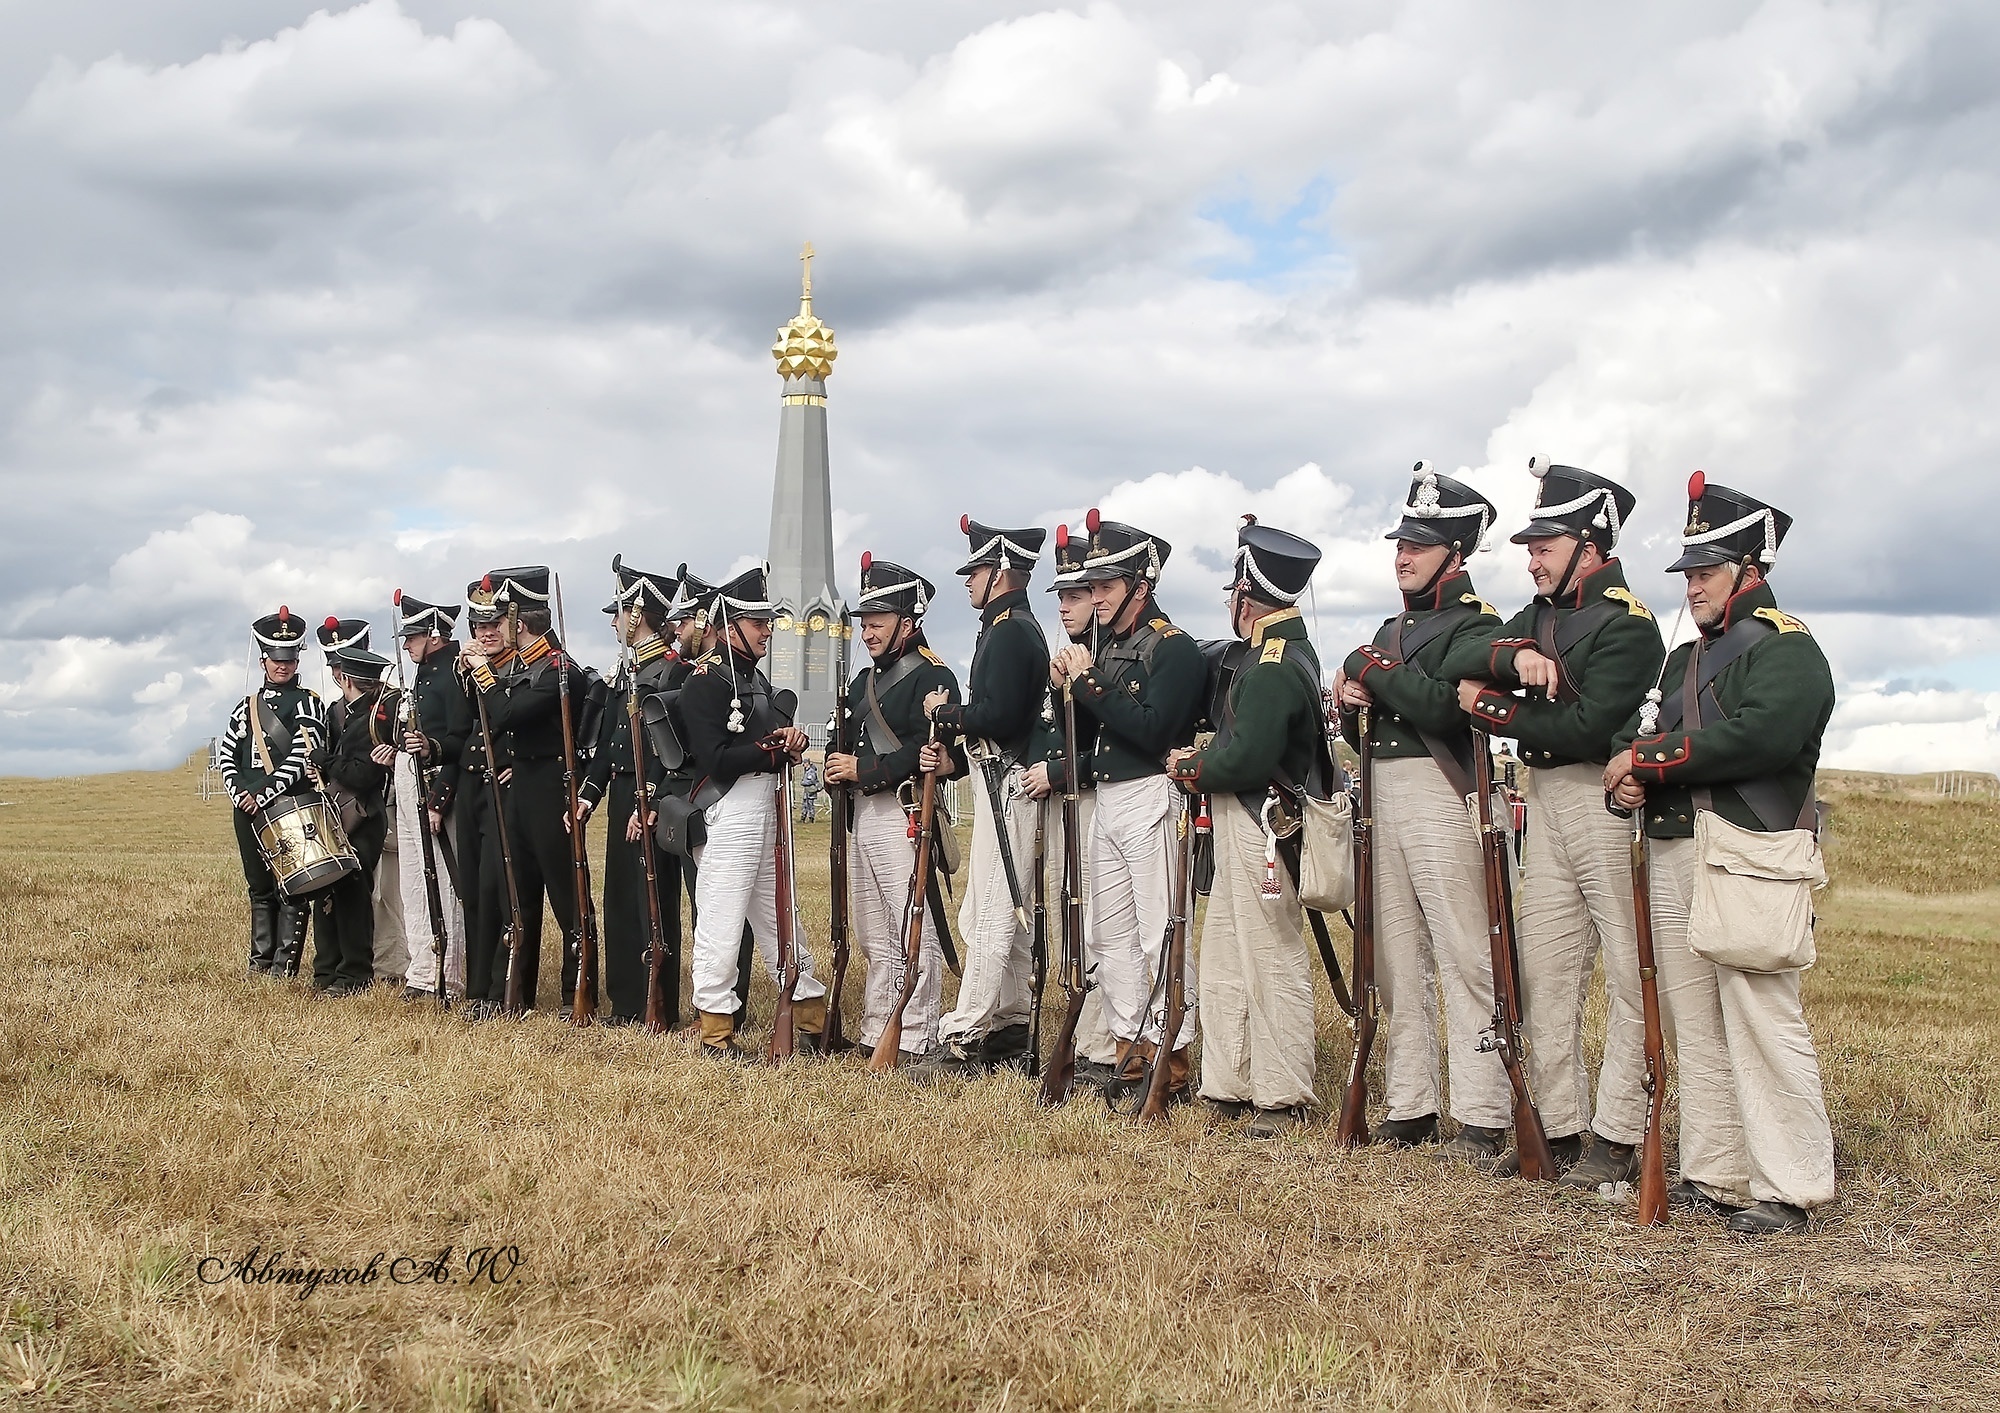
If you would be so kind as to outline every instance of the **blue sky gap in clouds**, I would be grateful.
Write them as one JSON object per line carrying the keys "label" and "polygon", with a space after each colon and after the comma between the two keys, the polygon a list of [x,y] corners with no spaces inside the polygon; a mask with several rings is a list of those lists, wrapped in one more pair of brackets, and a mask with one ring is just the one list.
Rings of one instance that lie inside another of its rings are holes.
{"label": "blue sky gap in clouds", "polygon": [[1336,187],[1331,179],[1322,175],[1307,183],[1289,205],[1273,213],[1252,198],[1241,196],[1211,201],[1199,210],[1200,218],[1223,227],[1234,239],[1232,253],[1205,261],[1204,271],[1212,277],[1264,285],[1306,273],[1324,278],[1346,255],[1330,234],[1330,207]]}

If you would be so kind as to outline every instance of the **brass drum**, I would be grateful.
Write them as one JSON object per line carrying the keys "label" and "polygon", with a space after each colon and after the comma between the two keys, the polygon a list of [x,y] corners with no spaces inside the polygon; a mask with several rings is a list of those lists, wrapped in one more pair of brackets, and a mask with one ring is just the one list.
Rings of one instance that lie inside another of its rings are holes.
{"label": "brass drum", "polygon": [[325,799],[316,795],[286,795],[259,812],[256,818],[256,832],[262,852],[277,881],[282,894],[293,899],[323,889],[360,870],[359,859],[342,829],[337,812]]}

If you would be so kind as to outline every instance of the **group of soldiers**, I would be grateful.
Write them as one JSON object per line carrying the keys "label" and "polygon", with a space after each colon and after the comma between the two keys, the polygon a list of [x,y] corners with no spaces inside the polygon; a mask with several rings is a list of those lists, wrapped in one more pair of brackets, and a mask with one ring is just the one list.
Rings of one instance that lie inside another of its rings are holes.
{"label": "group of soldiers", "polygon": [[[1834,686],[1812,634],[1777,606],[1769,579],[1791,518],[1751,496],[1694,478],[1678,559],[1696,635],[1673,652],[1615,554],[1635,496],[1603,475],[1535,461],[1536,509],[1511,541],[1525,547],[1536,596],[1508,620],[1477,596],[1468,564],[1494,531],[1495,506],[1471,487],[1420,462],[1390,534],[1402,609],[1326,675],[1299,608],[1321,554],[1310,542],[1245,516],[1226,593],[1233,639],[1205,645],[1174,624],[1156,596],[1172,547],[1159,535],[1099,516],[1054,531],[1052,583],[1060,636],[1045,631],[1030,594],[1048,532],[960,520],[969,550],[958,571],[981,626],[964,683],[924,638],[936,586],[903,565],[863,555],[853,634],[867,655],[831,728],[822,774],[846,833],[846,905],[863,970],[857,1050],[928,1080],[1034,1068],[1043,961],[1027,902],[1048,859],[1070,855],[1082,894],[1083,1007],[1074,1029],[1076,1071],[1117,1106],[1142,1084],[1209,1109],[1253,1138],[1279,1136],[1317,1110],[1314,956],[1340,981],[1321,913],[1301,906],[1299,872],[1318,802],[1347,791],[1336,735],[1368,762],[1374,968],[1387,1107],[1373,1141],[1428,1146],[1503,1176],[1522,1168],[1509,1134],[1522,1096],[1496,1051],[1494,929],[1476,799],[1492,735],[1515,741],[1533,822],[1521,866],[1515,968],[1527,1086],[1566,1186],[1613,1191],[1636,1176],[1650,1099],[1642,998],[1656,994],[1679,1060],[1680,1174],[1671,1202],[1749,1235],[1796,1230],[1833,1194],[1832,1138],[1799,990],[1813,919],[1794,891],[1816,865],[1813,780]],[[621,665],[608,683],[574,662],[556,634],[547,568],[496,569],[467,586],[468,645],[453,640],[461,608],[400,595],[396,634],[412,672],[369,650],[367,624],[330,618],[316,630],[341,698],[326,708],[295,680],[308,625],[285,608],[252,626],[265,680],[232,714],[224,755],[251,904],[251,971],[297,972],[308,912],[315,917],[314,985],[333,995],[364,989],[375,976],[371,896],[391,817],[400,840],[409,996],[462,995],[461,1013],[489,1015],[535,995],[544,898],[564,936],[563,1004],[596,1009],[584,938],[598,926],[577,840],[591,813],[606,813],[601,950],[610,1019],[636,1021],[663,998],[667,1028],[679,1027],[683,893],[690,903],[693,1023],[702,1053],[736,1060],[753,957],[781,984],[801,1051],[829,1048],[828,980],[799,928],[782,839],[783,781],[810,741],[762,669],[777,615],[760,568],[720,585],[620,564],[611,617]],[[355,798],[355,872],[301,901],[282,896],[254,824],[274,800],[321,789]],[[912,856],[923,782],[976,777],[954,938],[938,879]],[[1594,1093],[1583,1042],[1585,998],[1601,958],[1610,1012]],[[1191,886],[1209,899],[1171,1007],[1164,937],[1188,915]],[[1752,888],[1718,907],[1709,874]],[[1651,880],[1635,898],[1635,824]],[[442,854],[449,886],[410,863]],[[421,942],[427,914],[444,946]]]}

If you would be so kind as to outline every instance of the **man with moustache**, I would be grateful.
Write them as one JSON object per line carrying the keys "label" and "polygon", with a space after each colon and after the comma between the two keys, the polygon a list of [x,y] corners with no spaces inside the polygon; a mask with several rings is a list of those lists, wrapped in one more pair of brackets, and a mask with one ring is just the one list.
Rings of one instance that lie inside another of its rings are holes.
{"label": "man with moustache", "polygon": [[[1616,736],[1656,680],[1665,651],[1654,617],[1629,587],[1613,550],[1636,501],[1630,490],[1594,473],[1533,458],[1529,470],[1539,483],[1531,522],[1511,540],[1526,547],[1537,596],[1486,642],[1471,638],[1455,646],[1440,671],[1458,682],[1460,703],[1477,727],[1517,738],[1531,817],[1518,919],[1526,1066],[1539,1113],[1567,1185],[1587,1192],[1633,1175],[1648,1112],[1643,1087],[1643,1027],[1626,830],[1605,811],[1600,777]],[[1594,1118],[1582,1042],[1584,1000],[1598,951],[1604,954],[1610,1013]],[[1517,1171],[1518,1157],[1509,1153],[1494,1166],[1503,1175]],[[1583,1151],[1586,1125],[1598,1141],[1587,1158]]]}
{"label": "man with moustache", "polygon": [[[923,701],[935,691],[957,700],[956,674],[927,646],[922,622],[936,590],[922,575],[864,553],[856,610],[860,639],[872,659],[847,690],[847,709],[855,725],[853,753],[828,752],[825,778],[830,785],[847,785],[853,813],[849,836],[849,880],[853,928],[867,966],[859,1050],[871,1057],[900,997],[906,958],[905,912],[915,863],[901,787],[919,778],[919,760],[929,736]],[[944,965],[932,897],[918,901],[923,918],[919,980],[903,1018],[901,1048],[907,1056],[921,1056],[936,1047]]]}

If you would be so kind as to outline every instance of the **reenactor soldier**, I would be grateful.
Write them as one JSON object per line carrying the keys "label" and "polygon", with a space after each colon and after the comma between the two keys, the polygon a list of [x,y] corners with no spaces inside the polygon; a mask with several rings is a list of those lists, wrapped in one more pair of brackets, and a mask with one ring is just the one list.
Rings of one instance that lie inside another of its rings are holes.
{"label": "reenactor soldier", "polygon": [[411,866],[400,869],[401,913],[414,944],[407,947],[406,994],[411,1000],[435,995],[438,981],[420,828],[432,834],[446,942],[446,993],[463,996],[466,984],[466,913],[458,890],[464,886],[451,826],[462,758],[473,726],[471,706],[457,664],[459,648],[453,636],[460,609],[401,594],[399,636],[413,668],[407,683],[411,720],[405,721],[392,779],[397,854]]}
{"label": "reenactor soldier", "polygon": [[359,820],[347,833],[361,867],[315,895],[313,986],[320,994],[338,996],[366,992],[375,977],[374,887],[387,829],[386,800],[387,768],[396,753],[394,723],[377,710],[383,673],[390,660],[363,648],[351,646],[334,650],[345,706],[338,734],[312,750],[311,763],[335,804],[343,792],[359,803]]}
{"label": "reenactor soldier", "polygon": [[544,566],[499,569],[489,573],[494,605],[505,613],[503,632],[515,653],[505,677],[496,674],[481,651],[466,654],[492,730],[506,739],[513,774],[507,788],[508,836],[524,913],[522,972],[523,993],[532,1007],[538,979],[543,893],[547,898],[563,935],[562,1005],[571,1006],[580,960],[574,867],[567,829],[569,810],[564,784],[564,687],[557,672],[567,672],[569,709],[579,717],[591,684],[555,639],[551,614],[551,572]]}
{"label": "reenactor soldier", "polygon": [[[399,862],[397,817],[393,795],[388,801],[384,847],[376,869],[373,900],[374,977],[377,982],[402,984],[408,964]],[[343,729],[346,707],[340,654],[347,648],[371,649],[371,627],[367,620],[329,616],[315,631],[335,694],[326,709],[328,739],[337,739]]]}
{"label": "reenactor soldier", "polygon": [[[853,926],[868,967],[859,1049],[871,1056],[900,998],[906,955],[905,911],[914,864],[904,786],[920,777],[918,763],[929,736],[923,701],[940,690],[949,702],[958,700],[957,677],[924,640],[923,620],[936,589],[912,570],[863,554],[857,612],[860,639],[872,658],[847,691],[847,709],[855,725],[853,753],[828,752],[825,765],[828,784],[850,786],[853,814],[849,837],[849,881]],[[944,911],[935,869],[926,898],[918,902],[923,914],[920,975],[903,1017],[901,1050],[915,1056],[936,1048],[944,966],[939,934]]]}
{"label": "reenactor soldier", "polygon": [[[1172,546],[1159,537],[1091,512],[1085,522],[1091,538],[1083,570],[1091,585],[1099,637],[1095,656],[1079,643],[1067,644],[1054,659],[1061,676],[1072,683],[1077,709],[1095,722],[1095,746],[1090,763],[1098,794],[1089,845],[1090,931],[1098,981],[1117,1046],[1117,1075],[1105,1092],[1115,1100],[1140,1079],[1160,1042],[1169,1047],[1168,1086],[1176,1099],[1186,1099],[1191,1070],[1186,1049],[1195,1034],[1198,1006],[1191,1000],[1179,1035],[1163,1038],[1151,996],[1164,979],[1153,974],[1177,886],[1180,793],[1166,772],[1169,751],[1192,743],[1207,678],[1206,660],[1196,640],[1172,624],[1153,596]],[[1193,949],[1188,950],[1186,994],[1198,997]]]}
{"label": "reenactor soldier", "polygon": [[[1051,664],[1050,685],[1033,754],[1035,762],[1024,775],[1024,789],[1030,798],[1043,802],[1051,898],[1059,895],[1067,842],[1062,835],[1062,815],[1056,806],[1069,787],[1059,671]],[[1097,637],[1095,609],[1085,569],[1089,540],[1059,525],[1053,553],[1054,580],[1048,591],[1056,594],[1058,617],[1068,641],[1085,647],[1094,657]],[[1117,1049],[1093,975],[1075,1032],[1076,1080],[1101,1087],[1112,1078]],[[1077,738],[1075,746],[1079,767],[1077,786],[1078,849],[1085,852],[1096,804],[1094,771],[1088,767],[1095,749],[1095,720],[1086,713],[1074,713]],[[1088,868],[1082,871],[1087,935]],[[1086,941],[1085,957],[1092,955]]]}
{"label": "reenactor soldier", "polygon": [[1313,1083],[1316,1055],[1312,949],[1305,940],[1301,906],[1290,867],[1268,868],[1267,799],[1296,819],[1303,817],[1302,790],[1325,799],[1336,787],[1322,714],[1320,664],[1296,605],[1322,556],[1311,542],[1245,518],[1229,591],[1232,629],[1247,645],[1228,685],[1209,745],[1172,751],[1171,772],[1188,792],[1210,797],[1215,874],[1201,936],[1200,1007],[1204,1037],[1201,1095],[1232,1117],[1254,1108],[1247,1136],[1275,1138],[1294,1126],[1316,1100]]}
{"label": "reenactor soldier", "polygon": [[[1678,1058],[1681,1181],[1669,1193],[1679,1206],[1728,1215],[1730,1230],[1757,1235],[1802,1229],[1809,1210],[1834,1196],[1834,1152],[1816,1054],[1801,1008],[1802,968],[1813,961],[1811,887],[1825,878],[1816,841],[1815,770],[1836,694],[1826,658],[1805,625],[1778,607],[1768,579],[1792,517],[1695,474],[1681,556],[1670,568],[1686,574],[1688,607],[1701,635],[1669,658],[1655,697],[1622,730],[1601,781],[1625,810],[1642,810],[1651,850],[1651,910],[1660,995]],[[1736,894],[1703,898],[1704,887],[1723,880]]]}
{"label": "reenactor soldier", "polygon": [[[746,1054],[735,1042],[740,935],[747,921],[772,978],[778,978],[776,891],[777,774],[801,758],[809,743],[805,733],[778,713],[769,681],[758,665],[768,651],[776,605],[769,600],[766,568],[748,570],[717,590],[708,613],[720,632],[720,642],[689,673],[677,704],[696,781],[691,798],[702,810],[707,842],[700,847],[695,902],[695,942],[692,972],[702,1051],[715,1058],[742,1059]],[[799,1050],[817,1050],[825,1028],[825,994],[801,935],[794,939],[799,973],[792,1009]]]}
{"label": "reenactor soldier", "polygon": [[[614,1021],[631,1022],[644,1017],[648,992],[652,910],[656,902],[669,955],[679,958],[681,878],[677,857],[656,851],[654,878],[655,900],[648,900],[641,831],[651,825],[653,796],[666,772],[651,752],[647,754],[648,779],[643,810],[630,726],[629,695],[635,688],[642,699],[665,692],[681,661],[668,634],[680,584],[675,576],[643,572],[620,563],[617,569],[617,599],[607,607],[620,643],[629,646],[633,681],[622,675],[611,686],[599,725],[598,742],[578,794],[577,820],[579,828],[608,796],[603,885],[603,940],[606,989]],[[667,1028],[678,1027],[680,1006],[679,968],[662,964]]]}
{"label": "reenactor soldier", "polygon": [[[1612,551],[1636,500],[1629,490],[1589,471],[1535,460],[1529,466],[1539,483],[1533,518],[1511,541],[1526,546],[1537,596],[1487,641],[1470,636],[1448,655],[1441,672],[1459,682],[1460,702],[1475,726],[1517,738],[1535,824],[1528,841],[1517,926],[1527,1067],[1538,1109],[1566,1184],[1588,1191],[1632,1177],[1648,1111],[1643,1084],[1643,1027],[1626,831],[1605,811],[1601,775],[1615,736],[1653,686],[1665,653],[1658,625],[1628,584]],[[1583,1007],[1593,964],[1603,950],[1610,1018],[1593,1117],[1582,1041]],[[1599,1143],[1587,1160],[1583,1156],[1585,1126],[1593,1127]],[[1495,1171],[1511,1174],[1517,1160],[1508,1154]]]}
{"label": "reenactor soldier", "polygon": [[[970,869],[958,921],[966,955],[956,1007],[939,1022],[940,1048],[915,1072],[919,1078],[976,1074],[1026,1064],[1032,1003],[1032,933],[1027,910],[1037,807],[1024,791],[1025,767],[1036,736],[1050,657],[1041,627],[1029,607],[1027,588],[1047,534],[1042,528],[997,529],[960,517],[970,553],[958,570],[981,622],[962,704],[938,687],[924,699],[924,709],[944,740],[961,739],[968,764],[976,773]],[[948,772],[943,741],[919,762],[922,770]]]}
{"label": "reenactor soldier", "polygon": [[221,750],[225,788],[235,807],[233,822],[250,905],[250,973],[287,976],[298,973],[307,917],[307,907],[286,902],[259,846],[255,826],[257,813],[283,796],[312,793],[314,787],[307,770],[315,739],[326,732],[320,697],[298,682],[299,654],[306,632],[306,621],[283,606],[251,624],[252,639],[260,658],[260,683],[232,709]]}
{"label": "reenactor soldier", "polygon": [[499,822],[492,807],[496,784],[503,801],[513,775],[505,737],[495,728],[491,760],[478,708],[472,674],[475,661],[482,663],[498,682],[510,673],[515,655],[507,637],[506,609],[495,604],[493,588],[484,578],[467,585],[467,624],[474,643],[456,659],[461,688],[466,692],[471,721],[462,754],[457,807],[462,885],[467,905],[466,995],[471,1016],[479,1016],[503,1002],[507,961],[502,944],[511,915]]}
{"label": "reenactor soldier", "polygon": [[1455,653],[1483,653],[1499,626],[1498,616],[1476,593],[1465,563],[1485,543],[1496,512],[1491,503],[1467,486],[1419,461],[1398,525],[1385,537],[1396,542],[1394,568],[1404,607],[1346,659],[1333,684],[1346,737],[1359,748],[1361,708],[1370,707],[1377,975],[1384,1022],[1387,1119],[1374,1129],[1378,1140],[1399,1146],[1436,1142],[1442,1083],[1438,1049],[1439,993],[1449,1064],[1452,1117],[1462,1126],[1446,1153],[1474,1162],[1499,1160],[1511,1117],[1512,1091],[1497,1055],[1478,1046],[1493,1009],[1492,970],[1480,838],[1466,801],[1473,796],[1473,741],[1454,681],[1443,675],[1442,664]]}

